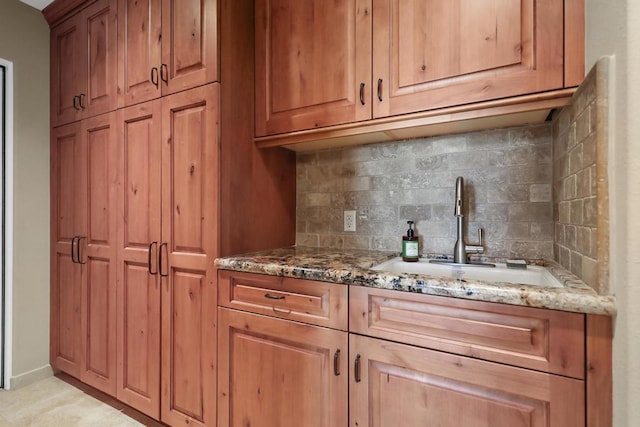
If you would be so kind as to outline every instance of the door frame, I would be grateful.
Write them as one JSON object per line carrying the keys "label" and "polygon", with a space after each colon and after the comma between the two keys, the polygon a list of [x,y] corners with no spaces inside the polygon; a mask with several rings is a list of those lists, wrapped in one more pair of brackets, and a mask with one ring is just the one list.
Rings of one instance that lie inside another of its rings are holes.
{"label": "door frame", "polygon": [[3,81],[4,85],[3,98],[3,116],[4,134],[0,136],[2,144],[0,156],[0,173],[2,177],[0,217],[0,228],[2,240],[0,247],[0,329],[0,338],[4,339],[0,346],[0,388],[9,389],[12,370],[12,341],[13,261],[13,165],[13,110],[14,106],[13,85],[13,63],[4,59],[0,58],[0,65],[3,69]]}

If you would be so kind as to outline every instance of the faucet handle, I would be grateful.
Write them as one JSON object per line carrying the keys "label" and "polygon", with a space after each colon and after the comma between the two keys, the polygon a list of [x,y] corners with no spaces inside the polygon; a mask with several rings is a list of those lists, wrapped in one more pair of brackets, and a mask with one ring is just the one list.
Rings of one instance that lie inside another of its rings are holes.
{"label": "faucet handle", "polygon": [[483,246],[483,241],[484,231],[482,228],[478,228],[478,242],[479,240],[478,246]]}
{"label": "faucet handle", "polygon": [[478,228],[478,237],[479,243],[477,244],[469,244],[465,245],[465,250],[467,253],[478,254],[484,253],[483,239],[484,231],[482,228]]}

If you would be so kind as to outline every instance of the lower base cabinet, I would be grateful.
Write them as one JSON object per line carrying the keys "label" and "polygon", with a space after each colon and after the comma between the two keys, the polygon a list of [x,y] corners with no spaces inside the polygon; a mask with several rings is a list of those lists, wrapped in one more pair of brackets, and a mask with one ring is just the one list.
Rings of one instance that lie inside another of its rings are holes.
{"label": "lower base cabinet", "polygon": [[347,425],[347,332],[228,309],[219,308],[219,373],[218,426],[250,427],[334,427]]}
{"label": "lower base cabinet", "polygon": [[443,427],[471,426],[476,427],[546,427],[550,426],[575,427],[584,426],[584,381],[559,376],[391,342],[377,339],[350,334],[350,359],[353,363],[354,371],[350,381],[350,426],[413,427],[428,425]]}

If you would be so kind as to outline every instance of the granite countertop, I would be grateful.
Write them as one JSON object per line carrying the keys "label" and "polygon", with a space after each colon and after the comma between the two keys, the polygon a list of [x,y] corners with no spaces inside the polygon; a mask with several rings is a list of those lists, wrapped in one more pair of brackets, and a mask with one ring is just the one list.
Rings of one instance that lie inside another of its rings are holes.
{"label": "granite countertop", "polygon": [[544,261],[544,266],[563,283],[564,287],[548,287],[497,282],[487,282],[467,278],[463,283],[452,279],[416,274],[402,274],[371,270],[373,266],[400,255],[394,252],[297,247],[288,247],[216,259],[215,263],[218,268],[222,269],[353,285],[475,300],[591,314],[615,315],[616,310],[614,297],[598,295],[592,288],[554,262]]}

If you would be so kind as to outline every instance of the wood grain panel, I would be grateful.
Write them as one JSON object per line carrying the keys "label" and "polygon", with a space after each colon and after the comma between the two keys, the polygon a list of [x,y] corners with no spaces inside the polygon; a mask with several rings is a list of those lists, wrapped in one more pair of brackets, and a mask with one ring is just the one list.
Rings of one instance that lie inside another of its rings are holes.
{"label": "wood grain panel", "polygon": [[579,86],[585,78],[585,0],[564,0],[564,54],[565,58],[564,87],[570,87]]}
{"label": "wood grain panel", "polygon": [[160,334],[161,291],[158,276],[158,249],[161,238],[161,102],[156,100],[119,110],[119,121],[121,125],[120,149],[121,153],[119,167],[121,179],[118,189],[119,207],[122,218],[118,225],[118,365],[117,395],[119,399],[146,414],[159,420],[160,414]]}
{"label": "wood grain panel", "polygon": [[[118,41],[119,85],[122,91],[125,105],[127,106],[159,97],[161,93],[160,80],[162,24],[161,15],[161,0],[118,0],[119,14],[119,22]],[[151,73],[154,66],[157,80],[157,84],[153,84]]]}
{"label": "wood grain panel", "polygon": [[587,334],[586,341],[586,369],[587,373],[586,380],[586,407],[587,427],[611,427],[613,423],[613,386],[612,382],[613,356],[612,352],[613,326],[613,320],[610,316],[586,315]]}
{"label": "wood grain panel", "polygon": [[[162,99],[162,239],[165,244],[160,255],[162,259],[161,273],[166,275],[162,280],[162,361],[161,376],[162,397],[161,420],[173,425],[188,423],[203,425],[215,422],[216,334],[215,310],[210,310],[217,305],[215,268],[213,262],[218,253],[218,161],[219,143],[218,136],[219,86],[214,84],[172,95]],[[199,277],[200,284],[197,290],[192,283],[194,277]],[[192,347],[197,341],[200,351],[193,351]]]}
{"label": "wood grain panel", "polygon": [[350,290],[350,331],[368,335],[480,358],[584,379],[584,315],[579,314],[454,299],[411,294],[405,295],[394,291],[353,286]]}
{"label": "wood grain panel", "polygon": [[118,59],[117,54],[117,0],[100,0],[83,11],[87,35],[87,39],[84,45],[87,52],[86,57],[87,75],[88,79],[86,83],[86,107],[88,111],[84,116],[86,117],[114,110],[117,106],[118,97],[117,82],[118,77],[117,70]]}
{"label": "wood grain panel", "polygon": [[81,336],[81,269],[71,260],[72,241],[80,232],[80,227],[77,208],[81,177],[79,165],[82,134],[80,123],[75,123],[53,129],[51,139],[51,240],[51,288],[50,361],[54,370],[62,370],[75,377],[80,378],[82,345]]}
{"label": "wood grain panel", "polygon": [[371,0],[340,0],[329,2],[318,0],[299,2],[284,0],[261,0],[256,2],[256,135],[260,136],[367,119],[371,117],[370,101],[360,102],[359,96],[361,83],[365,85],[366,99],[370,100],[371,64]]}
{"label": "wood grain panel", "polygon": [[313,324],[347,331],[348,287],[340,284],[284,278],[275,276],[219,270],[218,281],[219,305],[231,308]]}
{"label": "wood grain panel", "polygon": [[[346,360],[347,334],[344,332],[220,308],[219,313],[219,335],[220,361],[218,398],[219,402],[219,412],[218,425],[238,427],[250,425],[256,427],[291,427],[303,425],[307,427],[330,427],[347,425],[347,367]],[[339,375],[335,375],[333,357],[340,350],[338,361]]]}
{"label": "wood grain panel", "polygon": [[359,356],[360,372],[359,381],[352,375],[350,383],[350,426],[395,426],[402,419],[402,425],[413,426],[431,424],[447,427],[470,425],[480,427],[549,426],[578,427],[584,425],[584,382],[574,379],[418,348],[350,334],[350,356],[353,362]]}
{"label": "wood grain panel", "polygon": [[374,83],[381,79],[381,99],[375,98],[373,102],[373,117],[381,117],[563,88],[563,46],[559,41],[563,39],[563,4],[553,0],[525,0],[521,2],[498,0],[479,2],[472,0],[429,0],[425,2],[390,0],[374,0],[373,67]]}
{"label": "wood grain panel", "polygon": [[53,126],[69,123],[78,119],[81,115],[80,111],[74,108],[74,96],[78,95],[83,92],[83,88],[86,83],[86,67],[82,59],[85,54],[82,49],[87,44],[83,44],[83,38],[87,32],[82,29],[81,16],[77,15],[52,28],[50,41],[51,45],[51,117]]}
{"label": "wood grain panel", "polygon": [[162,63],[167,66],[168,80],[162,88],[163,95],[169,94],[213,82],[219,80],[218,65],[218,41],[217,4],[216,0],[162,0]]}
{"label": "wood grain panel", "polygon": [[119,216],[117,194],[119,176],[118,159],[119,154],[118,141],[119,132],[116,113],[112,112],[87,119],[82,121],[83,141],[81,155],[82,190],[78,193],[80,202],[79,208],[82,239],[78,242],[80,253],[79,260],[85,263],[82,267],[82,321],[83,351],[81,380],[98,389],[111,395],[116,395],[116,265],[117,243],[116,224]]}
{"label": "wood grain panel", "polygon": [[121,278],[119,282],[118,317],[118,399],[148,415],[158,419],[160,415],[160,380],[159,376],[160,366],[160,291],[159,284],[155,277],[148,274],[146,262],[142,265],[127,261],[122,267]]}

